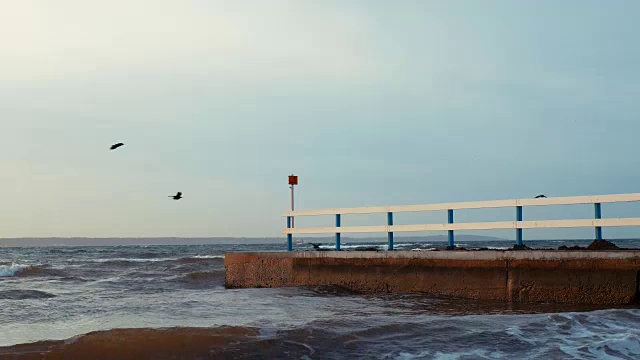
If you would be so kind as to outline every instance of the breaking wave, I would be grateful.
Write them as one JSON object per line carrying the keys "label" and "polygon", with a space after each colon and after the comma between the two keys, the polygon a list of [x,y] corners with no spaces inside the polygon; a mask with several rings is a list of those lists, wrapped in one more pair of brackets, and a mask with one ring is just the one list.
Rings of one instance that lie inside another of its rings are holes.
{"label": "breaking wave", "polygon": [[134,263],[157,262],[170,262],[174,261],[185,262],[193,262],[205,260],[220,259],[224,259],[224,255],[193,255],[195,256],[177,257],[149,258],[108,258],[90,259],[86,260],[87,262],[104,263]]}
{"label": "breaking wave", "polygon": [[31,265],[13,264],[11,265],[4,265],[0,266],[0,277],[16,277],[47,276],[64,277],[67,275],[64,271],[40,265]]}
{"label": "breaking wave", "polygon": [[31,266],[27,265],[13,264],[11,265],[0,265],[0,277],[9,277],[16,276],[17,273],[22,270]]}
{"label": "breaking wave", "polygon": [[192,258],[199,259],[223,259],[226,257],[223,255],[194,255],[196,256],[192,256]]}
{"label": "breaking wave", "polygon": [[614,310],[582,314],[570,313],[529,315],[444,317],[440,316],[426,317],[397,318],[394,324],[383,318],[360,319],[354,322],[341,319],[324,319],[289,328],[224,326],[208,328],[182,327],[155,329],[117,329],[93,332],[65,341],[53,341],[0,348],[0,354],[27,354],[76,357],[105,358],[104,342],[122,344],[116,348],[110,348],[109,358],[132,358],[136,355],[157,359],[169,359],[178,354],[185,358],[306,358],[341,359],[345,358],[388,359],[491,359],[495,358],[516,359],[528,358],[637,359],[640,355],[640,334],[637,326],[638,316],[634,311]]}
{"label": "breaking wave", "polygon": [[104,263],[111,263],[132,262],[154,262],[173,261],[180,260],[177,258],[104,258],[102,259],[92,259],[88,260],[89,262]]}

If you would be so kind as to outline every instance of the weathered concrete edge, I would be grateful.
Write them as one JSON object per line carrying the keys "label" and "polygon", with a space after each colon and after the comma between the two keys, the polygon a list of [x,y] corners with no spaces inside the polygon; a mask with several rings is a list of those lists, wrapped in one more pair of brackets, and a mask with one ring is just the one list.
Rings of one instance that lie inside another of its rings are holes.
{"label": "weathered concrete edge", "polygon": [[239,252],[229,253],[225,256],[226,284],[228,288],[298,286],[311,285],[339,285],[361,292],[419,292],[477,299],[516,301],[536,301],[566,303],[611,305],[626,304],[639,300],[640,284],[640,251],[522,251],[493,251],[471,252],[456,251],[423,253],[419,252],[364,252]]}
{"label": "weathered concrete edge", "polygon": [[488,250],[486,251],[383,251],[378,252],[370,251],[303,251],[261,252],[227,252],[225,256],[255,256],[265,258],[338,258],[342,259],[355,258],[370,258],[374,259],[383,258],[413,259],[490,260],[564,260],[595,259],[640,260],[640,250],[622,250],[600,251],[583,250],[569,251],[538,250],[526,251],[494,251]]}

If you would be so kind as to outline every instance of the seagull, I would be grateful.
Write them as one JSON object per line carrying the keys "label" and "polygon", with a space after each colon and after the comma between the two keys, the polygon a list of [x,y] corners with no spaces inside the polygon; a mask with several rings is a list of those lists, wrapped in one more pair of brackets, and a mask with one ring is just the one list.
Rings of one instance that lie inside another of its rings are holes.
{"label": "seagull", "polygon": [[320,249],[321,244],[310,243],[313,247],[313,248],[317,250],[318,249]]}
{"label": "seagull", "polygon": [[180,200],[182,197],[182,192],[178,192],[176,193],[178,194],[174,195],[167,196],[173,198],[175,200]]}
{"label": "seagull", "polygon": [[546,198],[546,196],[542,194],[540,195],[539,195],[535,197],[536,199],[539,198]]}
{"label": "seagull", "polygon": [[118,144],[111,145],[110,150],[114,150],[124,145],[124,143],[116,143]]}

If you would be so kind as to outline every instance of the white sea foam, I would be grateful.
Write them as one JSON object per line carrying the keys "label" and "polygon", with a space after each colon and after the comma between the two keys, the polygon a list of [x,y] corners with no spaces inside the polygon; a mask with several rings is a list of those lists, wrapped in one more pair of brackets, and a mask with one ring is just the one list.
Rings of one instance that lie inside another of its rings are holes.
{"label": "white sea foam", "polygon": [[29,267],[29,265],[22,265],[13,263],[12,265],[0,265],[0,277],[9,277],[14,276],[20,271],[24,269]]}
{"label": "white sea foam", "polygon": [[504,358],[503,354],[499,351],[495,352],[484,349],[477,349],[473,350],[462,351],[453,353],[445,353],[437,352],[433,355],[432,359],[444,360],[448,360],[467,359],[473,359]]}
{"label": "white sea foam", "polygon": [[93,262],[103,263],[107,262],[152,262],[171,261],[175,261],[179,259],[177,258],[104,258],[102,259],[92,259],[88,261]]}
{"label": "white sea foam", "polygon": [[621,334],[617,339],[608,340],[606,346],[613,350],[617,352],[628,356],[636,359],[640,358],[640,334],[637,330],[633,333]]}
{"label": "white sea foam", "polygon": [[226,257],[223,255],[194,255],[196,256],[191,256],[191,258],[202,259],[223,259]]}
{"label": "white sea foam", "polygon": [[[375,247],[376,248],[386,248],[387,246],[388,245],[376,244],[341,244],[341,249],[363,248]],[[320,248],[327,249],[333,249],[335,248],[335,244],[331,244],[329,245],[320,245]]]}
{"label": "white sea foam", "polygon": [[[538,347],[540,354],[550,350],[554,347],[571,358],[620,359],[635,359],[640,358],[640,328],[635,326],[633,318],[627,319],[626,317],[635,313],[637,309],[620,310],[614,309],[580,313],[561,313],[549,315],[545,318],[537,317],[534,321],[509,327],[506,332],[510,336]],[[545,328],[543,333],[545,338],[533,336],[528,328],[540,324]],[[561,339],[559,343],[547,346],[548,338]]]}
{"label": "white sea foam", "polygon": [[[112,262],[152,262],[175,261],[180,260],[180,258],[174,258],[109,258],[91,259],[86,261],[93,262],[101,263]],[[224,259],[224,255],[196,255],[194,256],[187,256],[183,258],[206,259]]]}
{"label": "white sea foam", "polygon": [[[341,249],[371,248],[376,248],[382,250],[388,250],[388,244],[370,244],[366,243],[358,244],[352,243],[350,244],[341,244]],[[401,249],[413,247],[418,246],[431,246],[434,244],[428,243],[403,243],[397,244],[393,244],[395,249]],[[324,244],[319,246],[322,249],[335,249],[335,244]],[[435,250],[435,248],[428,248],[427,251]],[[418,251],[420,250],[412,249]]]}

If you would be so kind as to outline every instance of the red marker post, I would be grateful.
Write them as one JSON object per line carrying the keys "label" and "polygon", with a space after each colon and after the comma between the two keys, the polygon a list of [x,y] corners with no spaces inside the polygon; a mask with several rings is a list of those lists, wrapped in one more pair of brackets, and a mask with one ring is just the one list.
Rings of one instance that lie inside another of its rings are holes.
{"label": "red marker post", "polygon": [[[290,202],[291,211],[294,211],[294,186],[298,184],[298,177],[292,174],[293,175],[288,176],[288,182],[290,186],[291,192],[290,198]],[[287,234],[287,243],[288,251],[293,251],[293,245],[292,234]],[[287,216],[287,228],[294,228],[294,216]]]}
{"label": "red marker post", "polygon": [[[288,176],[288,182],[290,186],[290,210],[294,212],[294,186],[299,184],[298,183],[298,176],[296,176],[292,174],[292,175]],[[295,227],[294,226],[294,219],[292,215],[291,220],[291,228]]]}

